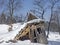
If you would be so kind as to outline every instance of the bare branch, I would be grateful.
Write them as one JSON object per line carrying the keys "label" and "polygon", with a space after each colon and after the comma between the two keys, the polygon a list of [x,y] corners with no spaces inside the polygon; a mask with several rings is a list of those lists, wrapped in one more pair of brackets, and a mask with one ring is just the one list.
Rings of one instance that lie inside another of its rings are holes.
{"label": "bare branch", "polygon": [[[35,12],[40,14],[43,20],[43,18],[44,14],[47,8],[46,9],[45,5],[46,7],[45,0],[34,0],[35,9]],[[36,9],[37,9],[39,10],[37,12]],[[36,8],[36,7],[37,7],[38,8]]]}

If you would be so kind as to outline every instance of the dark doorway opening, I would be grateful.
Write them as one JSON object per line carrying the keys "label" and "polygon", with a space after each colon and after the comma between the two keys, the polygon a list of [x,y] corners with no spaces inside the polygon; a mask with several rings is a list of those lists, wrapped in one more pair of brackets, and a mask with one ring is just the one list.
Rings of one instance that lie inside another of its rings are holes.
{"label": "dark doorway opening", "polygon": [[36,33],[34,28],[34,37],[36,37]]}
{"label": "dark doorway opening", "polygon": [[41,28],[37,28],[37,30],[39,34],[42,33]]}

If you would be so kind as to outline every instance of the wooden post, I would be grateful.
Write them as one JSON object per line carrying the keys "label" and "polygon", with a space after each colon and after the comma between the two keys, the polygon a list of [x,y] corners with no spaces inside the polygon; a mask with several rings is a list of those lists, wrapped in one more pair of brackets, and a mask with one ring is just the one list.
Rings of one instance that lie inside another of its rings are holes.
{"label": "wooden post", "polygon": [[37,37],[38,43],[47,44],[48,44],[47,38],[44,30],[41,30],[39,34],[38,31],[37,31],[36,35],[37,33]]}
{"label": "wooden post", "polygon": [[41,28],[43,27],[38,27],[38,28],[34,25],[32,26],[30,27],[32,27],[30,31],[31,37],[31,42],[37,43],[48,44],[47,38],[45,32],[46,31]]}

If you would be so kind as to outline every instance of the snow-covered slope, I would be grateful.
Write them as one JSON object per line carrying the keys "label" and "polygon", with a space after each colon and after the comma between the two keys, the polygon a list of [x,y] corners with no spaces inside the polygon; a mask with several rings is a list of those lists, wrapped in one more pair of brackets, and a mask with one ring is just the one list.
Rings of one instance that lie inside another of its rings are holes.
{"label": "snow-covered slope", "polygon": [[[4,42],[7,41],[14,38],[14,36],[19,32],[17,31],[21,31],[19,30],[27,24],[25,22],[23,25],[19,23],[15,24],[13,24],[13,31],[9,32],[8,31],[9,26],[4,24],[1,24],[0,27],[0,42],[4,40],[5,41],[2,43],[0,43],[0,45],[38,45],[36,44],[41,45],[43,44],[33,43],[32,44],[29,40],[21,41],[16,42],[18,43],[14,43],[10,42],[8,43]],[[56,33],[50,32],[48,40],[49,41],[49,45],[60,45],[60,37],[59,33],[54,32]]]}
{"label": "snow-covered slope", "polygon": [[[23,24],[19,23],[13,24],[13,30],[10,32],[8,32],[9,25],[1,24],[0,25],[0,45],[42,45],[44,44],[32,43],[31,44],[30,40],[20,41],[15,42],[17,43],[13,43],[11,42],[7,43],[5,42],[11,39],[15,39],[14,38],[16,35],[16,33],[17,35],[19,31],[27,25],[27,23],[34,22],[34,20],[31,21]],[[48,40],[48,45],[60,45],[60,36],[58,32],[50,32]],[[38,19],[37,21],[39,21]],[[36,23],[36,20],[35,21]]]}
{"label": "snow-covered slope", "polygon": [[18,23],[19,24],[13,24],[13,30],[10,32],[8,32],[8,30],[9,26],[7,25],[0,25],[0,42],[2,40],[6,41],[11,39],[15,39],[13,38],[17,35],[15,34],[19,34],[17,33],[24,27],[25,27],[26,24],[22,25]]}
{"label": "snow-covered slope", "polygon": [[13,30],[10,32],[8,32],[9,26],[4,24],[1,24],[0,27],[0,39],[6,41],[11,39],[15,39],[14,38],[22,28],[23,28],[29,23],[31,23],[43,21],[42,19],[35,19],[33,20],[32,20],[23,24],[19,23],[13,24]]}

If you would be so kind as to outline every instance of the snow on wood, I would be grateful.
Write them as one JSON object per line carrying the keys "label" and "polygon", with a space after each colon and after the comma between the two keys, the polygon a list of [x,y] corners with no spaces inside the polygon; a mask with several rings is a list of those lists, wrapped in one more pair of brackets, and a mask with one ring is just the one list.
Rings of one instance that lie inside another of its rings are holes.
{"label": "snow on wood", "polygon": [[34,19],[28,22],[26,23],[39,23],[40,21],[44,21],[44,19]]}

